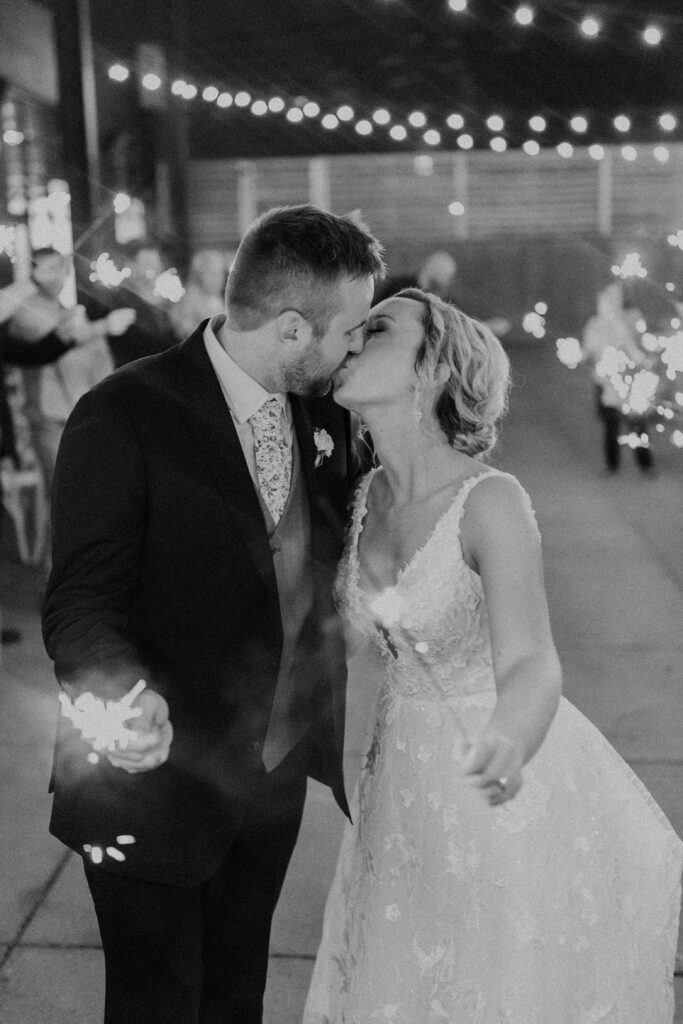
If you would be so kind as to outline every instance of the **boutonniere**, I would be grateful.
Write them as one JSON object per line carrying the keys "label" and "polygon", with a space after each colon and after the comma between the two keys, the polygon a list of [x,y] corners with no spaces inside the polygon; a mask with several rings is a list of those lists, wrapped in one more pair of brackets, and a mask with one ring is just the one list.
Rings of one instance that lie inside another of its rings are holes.
{"label": "boutonniere", "polygon": [[325,458],[330,457],[334,449],[334,443],[332,438],[328,432],[322,428],[316,428],[314,431],[314,442],[317,453],[314,465],[317,468],[321,466]]}

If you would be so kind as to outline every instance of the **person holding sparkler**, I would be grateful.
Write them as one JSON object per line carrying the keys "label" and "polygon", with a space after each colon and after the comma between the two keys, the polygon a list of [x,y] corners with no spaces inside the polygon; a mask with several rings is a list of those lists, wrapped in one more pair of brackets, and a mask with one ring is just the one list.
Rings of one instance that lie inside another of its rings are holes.
{"label": "person holding sparkler", "polygon": [[266,976],[270,923],[301,821],[308,774],[330,785],[341,808],[348,812],[341,770],[346,667],[341,632],[331,599],[354,465],[348,416],[328,397],[332,376],[350,351],[360,351],[374,283],[384,270],[379,243],[353,220],[304,206],[270,210],[250,228],[239,247],[226,289],[226,313],[205,321],[182,344],[119,369],[80,400],[65,429],[56,468],[53,504],[53,566],[44,606],[44,638],[64,694],[53,773],[52,833],[82,856],[101,931],[106,967],[105,1024],[260,1024]]}
{"label": "person holding sparkler", "polygon": [[366,639],[380,651],[375,721],[325,913],[323,935],[304,1015],[304,1024],[394,1022],[398,1024],[617,1024],[671,1024],[683,845],[644,786],[593,725],[561,696],[561,670],[551,633],[544,587],[540,538],[529,498],[513,476],[481,464],[496,439],[497,421],[506,408],[508,357],[490,330],[434,295],[408,288],[372,308],[362,354],[350,354],[335,378],[335,402],[360,415],[372,435],[380,464],[363,477],[356,494],[335,593],[353,644]]}

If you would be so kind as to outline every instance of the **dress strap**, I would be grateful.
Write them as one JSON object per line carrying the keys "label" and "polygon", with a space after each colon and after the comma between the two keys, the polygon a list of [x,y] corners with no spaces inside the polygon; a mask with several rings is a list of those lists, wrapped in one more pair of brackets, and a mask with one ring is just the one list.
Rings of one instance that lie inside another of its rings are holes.
{"label": "dress strap", "polygon": [[481,480],[494,476],[507,478],[515,484],[522,495],[523,501],[529,512],[537,531],[538,529],[535,512],[527,492],[514,475],[491,467],[478,475],[472,476],[464,481],[453,503],[454,514],[459,523],[464,512],[466,500],[472,490]]}

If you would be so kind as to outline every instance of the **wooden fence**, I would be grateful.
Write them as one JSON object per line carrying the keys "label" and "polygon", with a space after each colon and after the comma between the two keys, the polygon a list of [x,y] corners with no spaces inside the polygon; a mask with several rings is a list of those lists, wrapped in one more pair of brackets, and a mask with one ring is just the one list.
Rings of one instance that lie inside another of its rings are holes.
{"label": "wooden fence", "polygon": [[[391,270],[398,275],[415,272],[429,253],[442,248],[457,257],[460,280],[486,304],[518,321],[539,299],[546,302],[564,330],[575,329],[593,310],[596,290],[610,279],[612,264],[629,251],[639,251],[650,275],[635,288],[640,305],[666,307],[665,281],[683,284],[683,252],[667,244],[667,236],[683,228],[683,144],[672,144],[667,162],[657,161],[653,146],[639,146],[636,161],[626,161],[617,147],[607,147],[604,160],[594,160],[585,148],[577,148],[569,160],[548,149],[533,157],[517,150],[501,154],[485,151],[382,154],[191,162],[189,174],[190,237],[194,248],[206,246],[234,247],[244,229],[258,214],[275,205],[312,202],[338,213],[359,210],[372,231],[384,241]],[[465,211],[455,216],[448,209],[455,202]]]}

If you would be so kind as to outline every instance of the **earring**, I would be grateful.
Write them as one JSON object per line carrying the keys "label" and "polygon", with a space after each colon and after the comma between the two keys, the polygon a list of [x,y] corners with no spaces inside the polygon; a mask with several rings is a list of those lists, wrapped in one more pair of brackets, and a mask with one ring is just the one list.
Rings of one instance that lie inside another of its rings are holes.
{"label": "earring", "polygon": [[412,417],[416,424],[420,425],[423,418],[423,411],[421,405],[421,401],[423,393],[419,384],[415,385],[412,409]]}

